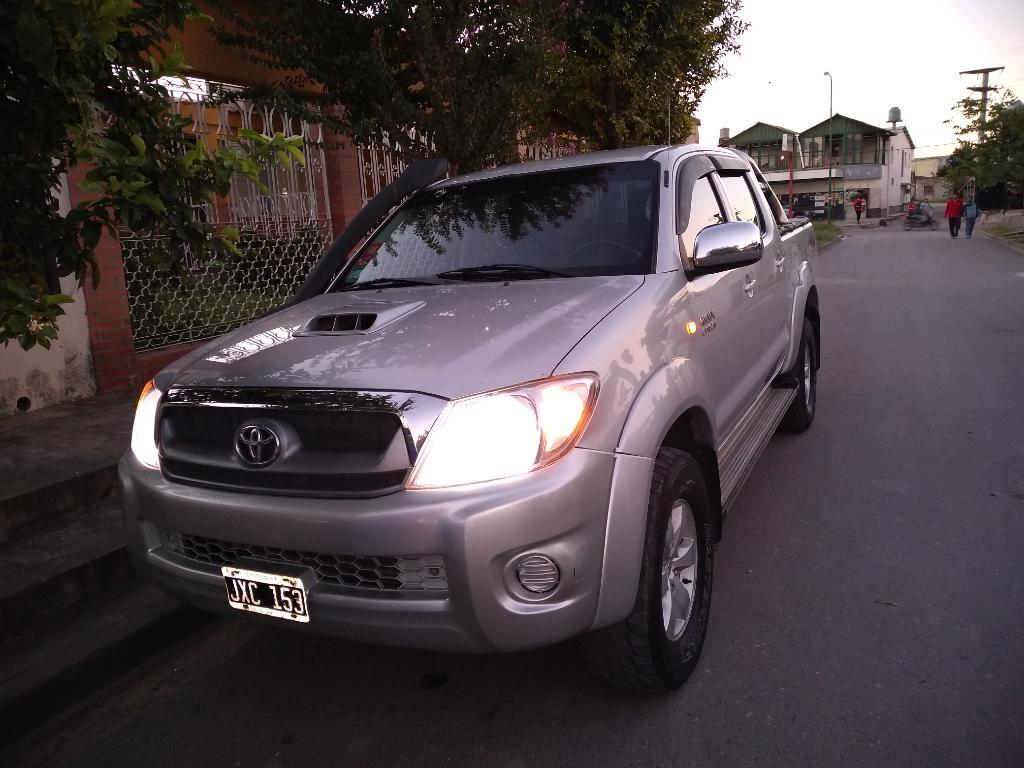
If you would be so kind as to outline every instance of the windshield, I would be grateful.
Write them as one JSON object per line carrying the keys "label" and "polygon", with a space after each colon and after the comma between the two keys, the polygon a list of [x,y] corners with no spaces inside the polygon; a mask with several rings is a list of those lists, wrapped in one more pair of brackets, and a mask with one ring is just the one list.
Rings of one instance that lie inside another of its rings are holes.
{"label": "windshield", "polygon": [[347,289],[374,281],[381,287],[393,287],[412,280],[436,282],[440,279],[533,279],[595,275],[643,274],[650,271],[658,203],[659,165],[652,160],[517,175],[429,190],[407,202],[348,265],[332,289]]}

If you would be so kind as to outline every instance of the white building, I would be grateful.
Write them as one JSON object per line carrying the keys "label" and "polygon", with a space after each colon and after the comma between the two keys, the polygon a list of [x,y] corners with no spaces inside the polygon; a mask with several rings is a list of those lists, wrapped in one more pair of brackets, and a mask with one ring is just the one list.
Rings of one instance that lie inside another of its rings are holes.
{"label": "white building", "polygon": [[832,194],[832,219],[837,220],[854,217],[851,201],[858,193],[867,199],[867,219],[887,218],[903,212],[913,193],[914,144],[906,127],[882,128],[837,114],[800,132],[764,123],[757,123],[734,137],[723,136],[720,144],[745,151],[756,161],[765,177],[784,204],[789,205],[791,178],[794,210],[800,214],[822,219],[828,215],[826,207],[830,185]]}

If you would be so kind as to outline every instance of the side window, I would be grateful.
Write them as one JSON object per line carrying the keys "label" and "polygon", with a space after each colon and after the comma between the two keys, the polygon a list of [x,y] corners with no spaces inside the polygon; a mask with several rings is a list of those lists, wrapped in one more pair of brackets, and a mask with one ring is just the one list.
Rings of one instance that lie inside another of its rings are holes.
{"label": "side window", "polygon": [[761,231],[765,232],[765,226],[746,180],[742,175],[723,176],[719,179],[725,190],[731,209],[734,213],[736,220],[752,222],[758,226]]}
{"label": "side window", "polygon": [[705,176],[695,182],[692,193],[689,215],[686,227],[681,236],[686,255],[692,257],[694,244],[697,234],[707,227],[724,222],[725,218],[718,200],[709,178]]}

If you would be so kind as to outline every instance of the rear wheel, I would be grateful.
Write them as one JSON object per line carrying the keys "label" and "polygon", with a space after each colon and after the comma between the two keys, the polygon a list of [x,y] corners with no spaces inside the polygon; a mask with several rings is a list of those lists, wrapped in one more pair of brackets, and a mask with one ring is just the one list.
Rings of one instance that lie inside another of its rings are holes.
{"label": "rear wheel", "polygon": [[790,432],[804,432],[812,425],[816,408],[817,354],[813,328],[809,319],[805,317],[802,326],[800,353],[793,369],[799,380],[797,397],[792,402],[781,423],[781,429]]}
{"label": "rear wheel", "polygon": [[613,686],[642,691],[669,691],[680,687],[696,667],[706,633],[711,599],[713,535],[710,503],[698,461],[686,451],[663,447],[657,456],[650,494],[647,525],[638,591],[632,613],[623,621],[582,638],[586,654],[596,672]]}

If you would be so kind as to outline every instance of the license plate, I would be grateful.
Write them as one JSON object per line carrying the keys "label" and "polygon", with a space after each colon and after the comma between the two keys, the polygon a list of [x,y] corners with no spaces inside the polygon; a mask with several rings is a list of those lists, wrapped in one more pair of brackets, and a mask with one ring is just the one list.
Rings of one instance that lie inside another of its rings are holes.
{"label": "license plate", "polygon": [[240,610],[262,614],[299,622],[309,622],[308,608],[305,587],[301,580],[294,577],[223,566],[221,570],[225,581],[229,606]]}

